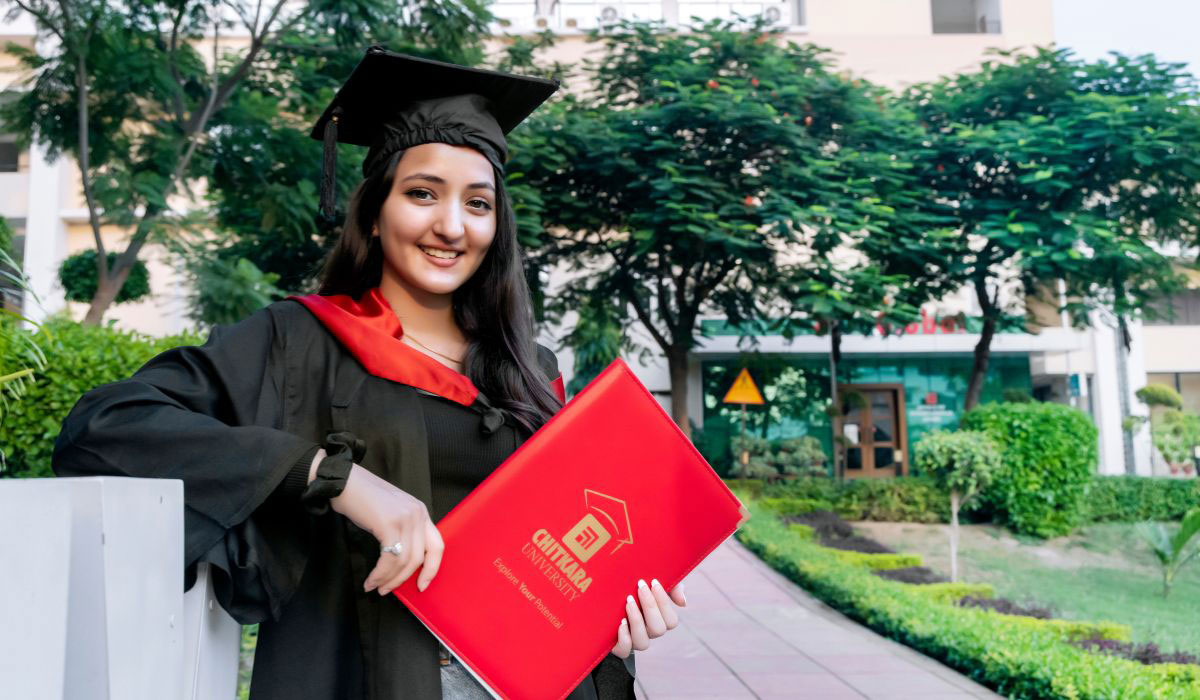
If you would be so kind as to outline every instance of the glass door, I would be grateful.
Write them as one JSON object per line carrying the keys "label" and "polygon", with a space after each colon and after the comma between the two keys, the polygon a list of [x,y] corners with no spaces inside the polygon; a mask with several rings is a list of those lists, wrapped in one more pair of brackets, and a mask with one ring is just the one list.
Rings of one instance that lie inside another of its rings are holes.
{"label": "glass door", "polygon": [[846,479],[861,478],[892,477],[907,473],[904,441],[905,429],[903,388],[899,385],[844,385],[838,388],[842,414],[836,423],[844,462],[844,475]]}

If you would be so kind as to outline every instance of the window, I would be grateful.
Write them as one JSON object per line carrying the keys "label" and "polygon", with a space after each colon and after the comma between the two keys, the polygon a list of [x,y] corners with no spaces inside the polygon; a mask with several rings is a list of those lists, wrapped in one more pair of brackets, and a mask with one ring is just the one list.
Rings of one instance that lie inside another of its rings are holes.
{"label": "window", "polygon": [[1000,0],[931,0],[932,20],[932,30],[934,34],[997,34],[1001,32],[1001,21]]}
{"label": "window", "polygon": [[1163,297],[1151,306],[1151,311],[1145,321],[1146,325],[1200,325],[1200,290],[1185,290],[1177,294]]}
{"label": "window", "polygon": [[19,169],[20,151],[15,142],[10,141],[0,140],[0,172],[17,172]]}

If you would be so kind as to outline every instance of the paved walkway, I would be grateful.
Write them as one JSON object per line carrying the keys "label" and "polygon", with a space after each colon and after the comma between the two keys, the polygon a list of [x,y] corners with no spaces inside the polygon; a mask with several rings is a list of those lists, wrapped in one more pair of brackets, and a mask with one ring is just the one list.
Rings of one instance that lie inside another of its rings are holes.
{"label": "paved walkway", "polygon": [[637,656],[637,692],[643,700],[702,698],[820,699],[939,700],[1002,697],[923,655],[877,635],[842,616],[766,566],[732,538],[719,547],[685,580],[689,605],[681,611],[682,624]]}

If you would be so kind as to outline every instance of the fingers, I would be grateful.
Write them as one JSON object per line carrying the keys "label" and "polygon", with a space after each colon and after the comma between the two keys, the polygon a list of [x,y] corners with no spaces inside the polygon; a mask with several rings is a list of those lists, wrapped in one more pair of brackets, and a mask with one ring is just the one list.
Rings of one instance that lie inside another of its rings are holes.
{"label": "fingers", "polygon": [[684,591],[684,584],[682,581],[670,591],[670,597],[675,604],[681,607],[686,607],[687,603],[686,597]]}
{"label": "fingers", "polygon": [[667,630],[665,620],[653,593],[644,580],[638,579],[638,598],[640,603],[642,616],[648,638],[652,639],[662,636]]}
{"label": "fingers", "polygon": [[409,527],[403,540],[405,553],[403,565],[395,576],[379,588],[380,595],[386,595],[406,581],[422,564],[425,552],[425,531],[423,527]]}
{"label": "fingers", "polygon": [[[381,552],[376,564],[364,582],[364,592],[369,592],[380,587],[386,582],[395,578],[401,570],[410,554],[409,548],[405,544],[400,555]],[[381,543],[385,543],[389,546],[397,542],[404,544],[401,533],[397,531],[392,531],[379,538]]]}
{"label": "fingers", "polygon": [[417,589],[423,593],[439,570],[444,550],[444,543],[438,529],[432,522],[428,522],[426,527],[425,548],[425,556],[417,583]]}
{"label": "fingers", "polygon": [[644,651],[649,648],[649,640],[644,619],[640,610],[632,595],[627,596],[626,611],[626,615],[628,623],[632,646],[633,650]]}
{"label": "fingers", "polygon": [[665,589],[656,578],[651,581],[650,589],[655,600],[664,622],[666,630],[670,630],[678,626],[679,620],[678,615]]}
{"label": "fingers", "polygon": [[619,658],[627,658],[632,651],[632,642],[627,619],[623,618],[618,626],[617,643],[612,649],[612,653]]}

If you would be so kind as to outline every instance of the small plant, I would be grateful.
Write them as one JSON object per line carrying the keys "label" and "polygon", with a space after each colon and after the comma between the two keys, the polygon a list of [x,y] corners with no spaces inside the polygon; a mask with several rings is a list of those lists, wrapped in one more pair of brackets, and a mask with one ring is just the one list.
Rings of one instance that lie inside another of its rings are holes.
{"label": "small plant", "polygon": [[1168,597],[1175,578],[1181,568],[1200,554],[1200,546],[1189,546],[1190,541],[1200,530],[1200,506],[1189,511],[1184,517],[1178,529],[1173,533],[1161,522],[1143,522],[1138,525],[1138,532],[1145,538],[1162,567],[1163,581],[1163,598]]}
{"label": "small plant", "polygon": [[1151,421],[1151,434],[1153,444],[1167,462],[1172,473],[1191,473],[1193,469],[1193,456],[1195,447],[1200,443],[1200,416],[1171,408],[1163,411],[1159,417]]}
{"label": "small plant", "polygon": [[998,447],[985,433],[969,431],[952,432],[931,431],[915,447],[914,466],[933,478],[949,491],[951,520],[950,545],[951,581],[958,582],[958,568],[957,555],[959,538],[958,515],[960,508],[973,497],[989,485],[1001,467],[1001,459]]}

